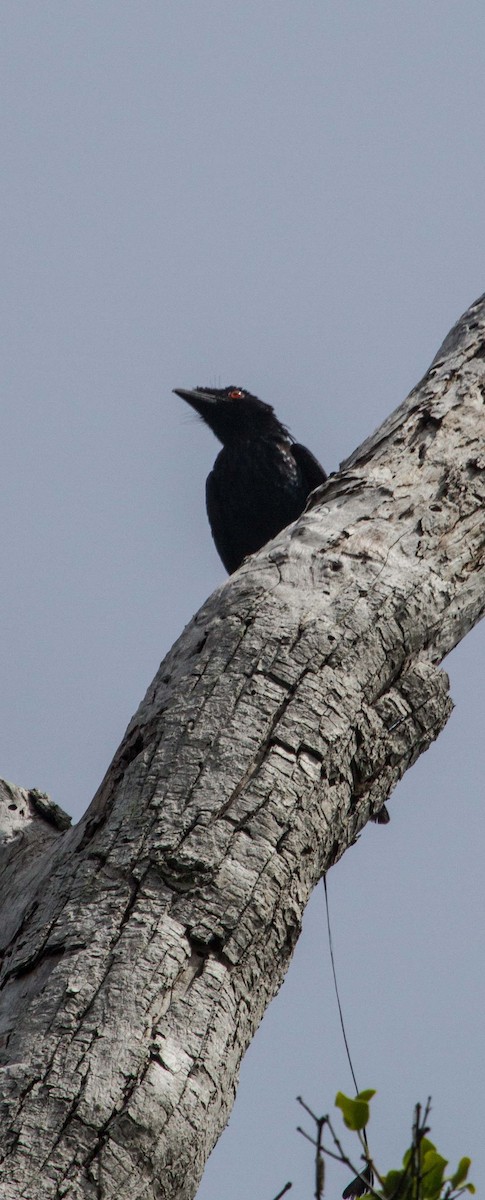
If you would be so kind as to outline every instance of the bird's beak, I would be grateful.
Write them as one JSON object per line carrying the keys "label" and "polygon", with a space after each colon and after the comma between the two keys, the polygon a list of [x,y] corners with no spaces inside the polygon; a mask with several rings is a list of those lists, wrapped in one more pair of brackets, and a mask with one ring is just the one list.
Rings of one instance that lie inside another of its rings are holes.
{"label": "bird's beak", "polygon": [[209,405],[215,405],[217,402],[217,398],[210,394],[202,391],[175,388],[172,392],[179,396],[192,406],[197,412],[202,413],[205,408]]}

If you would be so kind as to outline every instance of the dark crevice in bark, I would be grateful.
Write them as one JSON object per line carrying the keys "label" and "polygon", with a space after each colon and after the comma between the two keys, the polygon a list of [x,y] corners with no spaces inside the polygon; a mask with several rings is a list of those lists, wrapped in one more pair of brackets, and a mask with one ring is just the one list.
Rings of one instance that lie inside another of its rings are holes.
{"label": "dark crevice in bark", "polygon": [[34,954],[31,958],[22,963],[18,964],[11,972],[6,972],[4,979],[5,982],[12,978],[16,979],[24,977],[36,969],[38,965],[46,960],[53,960],[58,961],[62,959],[67,955],[72,955],[86,948],[86,943],[82,941],[68,946],[62,944],[45,946]]}
{"label": "dark crevice in bark", "polygon": [[224,953],[224,949],[225,939],[219,934],[209,933],[206,941],[202,940],[199,934],[193,934],[190,928],[186,928],[186,938],[194,954],[200,959],[200,963],[199,967],[196,971],[195,976],[202,974],[204,967],[204,961],[209,958],[213,957],[227,967],[231,969],[233,965]]}

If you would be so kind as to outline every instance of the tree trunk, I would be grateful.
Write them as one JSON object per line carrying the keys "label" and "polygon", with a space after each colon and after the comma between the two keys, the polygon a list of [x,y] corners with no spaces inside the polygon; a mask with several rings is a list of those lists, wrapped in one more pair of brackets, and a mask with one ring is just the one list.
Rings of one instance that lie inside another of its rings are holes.
{"label": "tree trunk", "polygon": [[450,334],[426,376],[407,400],[316,494],[303,517],[250,560],[202,607],[161,665],[83,821],[68,831],[36,794],[7,788],[4,811],[18,828],[5,842],[3,937],[5,945],[0,1006],[2,1198],[136,1200],[193,1196],[206,1159],[230,1112],[242,1055],[286,972],[310,891],[382,805],[402,774],[439,733],[451,711],[446,675],[436,666],[484,612],[485,378],[485,296],[469,310]]}

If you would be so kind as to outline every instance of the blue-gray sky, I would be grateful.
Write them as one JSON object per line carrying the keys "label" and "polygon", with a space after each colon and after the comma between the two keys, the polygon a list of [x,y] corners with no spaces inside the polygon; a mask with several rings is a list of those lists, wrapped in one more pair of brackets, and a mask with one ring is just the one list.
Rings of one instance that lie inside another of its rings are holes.
{"label": "blue-gray sky", "polygon": [[[177,3],[4,0],[1,10],[4,217],[2,223],[4,366],[2,489],[3,567],[1,774],[20,784],[43,788],[76,816],[86,807],[158,663],[187,620],[225,575],[210,540],[202,489],[218,445],[170,389],[215,381],[245,385],[275,405],[279,416],[332,470],[407,393],[423,373],[454,319],[485,289],[485,10],[482,0],[402,0],[297,0],[181,0]],[[415,1101],[433,1093],[433,1131],[444,1154],[472,1154],[474,1182],[485,1184],[482,1081],[484,1050],[483,798],[484,629],[478,629],[447,662],[457,707],[446,731],[395,792],[389,828],[370,827],[328,878],[337,960],[350,1042],[360,1085],[378,1087],[371,1141],[384,1167],[397,1165]],[[289,1177],[302,1198],[313,1192],[311,1153],[296,1133],[298,1092],[320,1113],[331,1108],[336,1089],[351,1090],[330,980],[323,896],[318,888],[289,976],[247,1056],[234,1116],[208,1167],[200,1200],[269,1200]],[[332,1171],[328,1195],[337,1195],[349,1176]]]}

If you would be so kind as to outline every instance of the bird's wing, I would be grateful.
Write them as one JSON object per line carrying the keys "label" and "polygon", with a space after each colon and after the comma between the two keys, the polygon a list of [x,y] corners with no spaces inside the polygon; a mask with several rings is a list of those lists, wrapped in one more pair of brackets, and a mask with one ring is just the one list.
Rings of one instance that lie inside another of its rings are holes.
{"label": "bird's wing", "polygon": [[295,460],[300,468],[307,483],[309,492],[322,485],[327,479],[327,474],[321,465],[311,452],[302,444],[294,443],[291,448]]}
{"label": "bird's wing", "polygon": [[230,538],[224,518],[223,509],[220,499],[217,483],[213,470],[208,476],[206,482],[206,507],[213,538],[218,553],[228,573],[232,573],[239,564],[235,564],[233,560],[233,549],[231,545]]}

